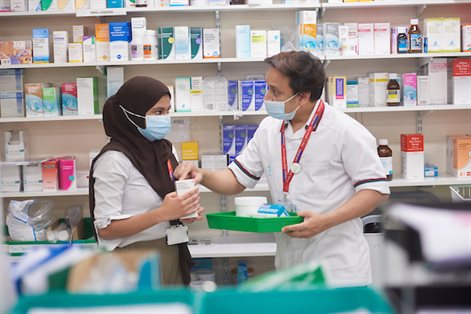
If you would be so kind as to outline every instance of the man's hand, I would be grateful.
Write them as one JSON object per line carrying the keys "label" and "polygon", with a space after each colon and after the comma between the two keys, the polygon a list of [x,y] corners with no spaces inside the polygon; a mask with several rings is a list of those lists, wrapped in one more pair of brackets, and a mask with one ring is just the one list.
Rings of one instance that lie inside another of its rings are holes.
{"label": "man's hand", "polygon": [[310,238],[326,230],[330,227],[330,217],[324,214],[319,214],[312,212],[306,211],[298,212],[298,216],[304,217],[304,221],[301,223],[293,225],[285,226],[281,231],[291,237],[296,238]]}
{"label": "man's hand", "polygon": [[201,183],[203,176],[201,169],[197,168],[194,164],[187,162],[181,162],[177,167],[174,172],[174,174],[175,178],[179,180],[190,179],[194,179],[197,184]]}

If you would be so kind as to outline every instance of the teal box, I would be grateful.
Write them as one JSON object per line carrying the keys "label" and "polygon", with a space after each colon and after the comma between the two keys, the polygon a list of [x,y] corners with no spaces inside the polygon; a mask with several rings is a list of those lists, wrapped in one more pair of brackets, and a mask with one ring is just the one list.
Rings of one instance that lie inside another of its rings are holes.
{"label": "teal box", "polygon": [[169,59],[174,60],[176,55],[174,40],[175,42],[174,28],[172,27],[159,27],[158,30],[158,37],[159,43],[158,47],[159,51],[159,59],[166,60],[164,59]]}
{"label": "teal box", "polygon": [[58,87],[44,87],[43,90],[43,100],[44,112],[44,116],[58,116],[61,114],[60,97],[60,91]]}
{"label": "teal box", "polygon": [[202,35],[203,30],[202,27],[190,27],[190,35],[191,55],[191,59],[201,59],[203,58]]}
{"label": "teal box", "polygon": [[107,0],[107,8],[124,8],[124,0]]}

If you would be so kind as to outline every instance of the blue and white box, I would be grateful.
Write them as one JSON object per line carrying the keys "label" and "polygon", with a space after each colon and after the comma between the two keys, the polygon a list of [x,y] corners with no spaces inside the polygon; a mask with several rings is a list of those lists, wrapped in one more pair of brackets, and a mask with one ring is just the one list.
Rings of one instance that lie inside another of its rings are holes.
{"label": "blue and white box", "polygon": [[323,31],[325,47],[324,45],[324,54],[327,55],[340,55],[340,45],[339,28],[340,24],[338,23],[325,23],[323,24],[324,32]]}
{"label": "blue and white box", "polygon": [[11,117],[24,117],[24,97],[23,92],[0,92],[0,115],[2,118]]}
{"label": "blue and white box", "polygon": [[187,26],[175,26],[174,28],[175,40],[175,54],[176,54],[175,58],[178,60],[190,60],[191,58],[191,53],[190,36],[189,27]]}
{"label": "blue and white box", "polygon": [[238,156],[243,150],[246,146],[247,142],[247,127],[245,124],[235,125],[235,156]]}
{"label": "blue and white box", "polygon": [[251,124],[247,125],[247,144],[249,143],[252,138],[253,138],[256,131],[258,127],[258,125],[254,125]]}
{"label": "blue and white box", "polygon": [[131,39],[131,28],[129,22],[115,22],[109,23],[110,41],[110,61],[129,61],[129,43]]}
{"label": "blue and white box", "polygon": [[106,6],[108,7],[106,8],[123,8],[125,7],[124,0],[107,0]]}
{"label": "blue and white box", "polygon": [[264,80],[258,80],[254,81],[254,93],[255,111],[263,110],[264,108],[264,97],[266,93],[266,81]]}
{"label": "blue and white box", "polygon": [[250,58],[251,56],[251,30],[250,25],[237,25],[235,26],[236,30],[236,57],[239,58]]}
{"label": "blue and white box", "polygon": [[254,81],[250,80],[243,80],[239,82],[238,90],[239,94],[239,110],[244,111],[255,111],[255,104],[254,85]]}
{"label": "blue and white box", "polygon": [[5,70],[0,70],[0,92],[22,92],[23,90],[23,70],[21,69],[3,69]]}
{"label": "blue and white box", "polygon": [[279,204],[263,204],[265,205],[260,206],[258,210],[256,215],[254,215],[255,217],[264,218],[288,217],[289,215],[288,211],[286,209],[283,205]]}
{"label": "blue and white box", "polygon": [[47,28],[36,28],[32,30],[33,59],[33,63],[49,63],[50,56],[49,43],[49,32]]}
{"label": "blue and white box", "polygon": [[228,104],[229,110],[237,110],[238,108],[238,81],[236,80],[228,80]]}
{"label": "blue and white box", "polygon": [[226,154],[230,156],[235,156],[235,125],[223,125],[223,133],[222,142],[223,150],[223,154]]}

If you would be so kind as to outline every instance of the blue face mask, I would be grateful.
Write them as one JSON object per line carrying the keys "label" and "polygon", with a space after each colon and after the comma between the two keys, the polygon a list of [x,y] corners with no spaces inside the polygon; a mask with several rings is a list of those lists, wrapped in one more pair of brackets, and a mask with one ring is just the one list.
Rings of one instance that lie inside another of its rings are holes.
{"label": "blue face mask", "polygon": [[268,114],[272,117],[276,119],[287,121],[291,120],[295,117],[296,112],[299,108],[299,105],[296,109],[289,113],[285,113],[285,103],[289,101],[298,95],[298,93],[297,93],[284,101],[278,101],[266,100],[264,101],[266,110]]}
{"label": "blue face mask", "polygon": [[[122,110],[124,111],[126,116],[131,123],[135,125],[139,132],[147,139],[152,142],[158,140],[164,139],[170,131],[171,127],[171,120],[170,115],[148,115],[144,116],[138,115],[129,111],[125,109],[121,106]],[[128,114],[130,114],[142,118],[146,120],[146,128],[144,129],[140,127],[129,118]]]}

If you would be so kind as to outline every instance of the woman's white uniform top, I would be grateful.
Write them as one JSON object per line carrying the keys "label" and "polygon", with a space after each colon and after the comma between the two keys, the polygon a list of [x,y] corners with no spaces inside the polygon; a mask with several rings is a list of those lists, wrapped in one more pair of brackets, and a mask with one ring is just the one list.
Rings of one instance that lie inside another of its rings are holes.
{"label": "woman's white uniform top", "polygon": [[[389,189],[381,162],[377,154],[376,141],[369,131],[355,120],[337,109],[326,104],[322,119],[317,129],[311,136],[300,161],[301,170],[291,181],[288,198],[296,207],[297,211],[310,211],[322,213],[334,210],[345,203],[357,192],[364,189],[375,190],[383,194],[389,194]],[[299,264],[312,261],[325,262],[332,283],[338,285],[361,285],[370,284],[372,280],[368,245],[363,235],[362,220],[358,218],[338,225],[320,234],[308,239],[292,238],[282,233],[276,233],[277,250],[275,260],[276,269],[283,269]],[[266,175],[273,203],[280,203],[283,198],[282,159],[281,158],[281,121],[267,116],[261,123],[254,136],[245,149],[229,167],[242,185],[249,188],[254,187],[263,173]],[[305,127],[293,134],[291,123],[287,123],[285,131],[287,157],[288,165],[292,163],[295,154],[305,133]],[[314,109],[307,123],[310,122],[315,110]]]}
{"label": "woman's white uniform top", "polygon": [[[129,159],[122,152],[116,151],[107,151],[96,161],[93,174],[95,181],[94,189],[95,193],[95,219],[94,224],[96,229],[101,229],[105,228],[114,220],[126,219],[135,215],[143,213],[161,206],[162,202],[162,198],[154,191],[145,178],[133,165]],[[166,236],[166,231],[169,227],[169,222],[162,222],[147,229],[137,234],[131,236],[109,240],[104,239],[98,236],[98,240],[99,246],[111,251],[117,247],[123,247],[136,242],[153,240],[162,238]]]}

